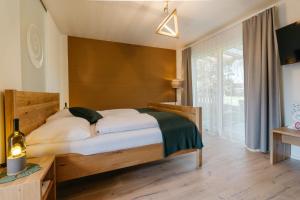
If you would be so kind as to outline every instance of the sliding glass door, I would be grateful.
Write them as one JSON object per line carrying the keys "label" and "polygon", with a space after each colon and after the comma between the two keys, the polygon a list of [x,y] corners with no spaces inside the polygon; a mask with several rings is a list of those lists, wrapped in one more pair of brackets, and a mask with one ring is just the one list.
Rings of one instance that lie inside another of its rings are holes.
{"label": "sliding glass door", "polygon": [[210,134],[218,135],[225,138],[243,143],[245,138],[244,124],[244,79],[242,33],[242,27],[239,25],[208,40],[201,42],[192,49],[193,88],[194,100],[194,105],[203,107],[203,125],[206,132]]}
{"label": "sliding glass door", "polygon": [[223,84],[222,88],[223,92],[222,124],[223,124],[222,134],[226,137],[234,140],[243,142],[245,140],[245,136],[244,109],[244,79],[243,56],[242,45],[235,45],[237,46],[227,49],[223,49],[223,66],[222,64],[223,72]]}
{"label": "sliding glass door", "polygon": [[198,81],[193,81],[194,93],[194,105],[201,106],[205,108],[203,115],[206,115],[203,119],[203,123],[204,127],[212,133],[217,134],[218,132],[218,127],[219,123],[218,114],[220,110],[218,100],[219,102],[218,96],[220,92],[218,85],[219,84],[218,69],[219,71],[218,64],[218,56],[216,53],[212,53],[198,58],[195,63],[195,69],[192,69],[198,73],[193,73],[193,78]]}

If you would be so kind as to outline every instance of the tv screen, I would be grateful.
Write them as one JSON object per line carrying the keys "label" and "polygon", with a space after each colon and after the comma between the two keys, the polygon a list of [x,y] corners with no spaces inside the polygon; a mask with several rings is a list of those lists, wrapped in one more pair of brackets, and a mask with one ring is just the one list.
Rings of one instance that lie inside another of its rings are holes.
{"label": "tv screen", "polygon": [[300,23],[298,22],[297,22],[277,30],[276,32],[277,34],[278,45],[279,49],[280,59],[282,65],[291,64],[298,62],[300,62]]}

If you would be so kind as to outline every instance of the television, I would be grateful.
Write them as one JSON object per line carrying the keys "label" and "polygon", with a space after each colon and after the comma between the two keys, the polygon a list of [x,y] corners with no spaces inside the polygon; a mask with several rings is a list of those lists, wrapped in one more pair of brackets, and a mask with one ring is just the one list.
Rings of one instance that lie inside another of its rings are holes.
{"label": "television", "polygon": [[297,23],[294,23],[279,29],[276,32],[278,44],[281,65],[293,64],[294,63],[300,62],[300,22],[295,22]]}

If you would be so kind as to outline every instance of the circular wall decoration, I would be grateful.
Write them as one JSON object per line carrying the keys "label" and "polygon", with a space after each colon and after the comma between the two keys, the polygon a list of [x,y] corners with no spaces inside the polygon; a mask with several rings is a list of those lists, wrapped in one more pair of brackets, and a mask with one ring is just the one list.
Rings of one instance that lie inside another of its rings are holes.
{"label": "circular wall decoration", "polygon": [[33,24],[31,24],[28,29],[27,34],[27,47],[30,59],[33,65],[37,68],[41,68],[43,64],[44,56],[43,46],[42,41],[40,34],[40,32],[37,26]]}

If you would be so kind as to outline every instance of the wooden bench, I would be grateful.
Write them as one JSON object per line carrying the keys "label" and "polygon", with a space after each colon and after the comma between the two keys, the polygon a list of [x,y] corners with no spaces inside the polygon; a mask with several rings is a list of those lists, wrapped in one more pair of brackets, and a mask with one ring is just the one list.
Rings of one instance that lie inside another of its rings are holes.
{"label": "wooden bench", "polygon": [[282,128],[274,129],[273,131],[271,141],[271,154],[270,158],[271,164],[275,164],[279,162],[287,159],[290,158],[291,152],[291,144],[294,145],[300,146],[300,131],[298,130],[290,129],[286,127],[280,127]]}

